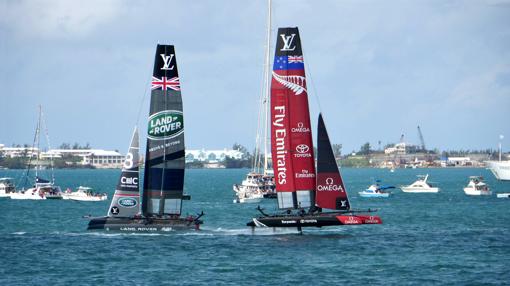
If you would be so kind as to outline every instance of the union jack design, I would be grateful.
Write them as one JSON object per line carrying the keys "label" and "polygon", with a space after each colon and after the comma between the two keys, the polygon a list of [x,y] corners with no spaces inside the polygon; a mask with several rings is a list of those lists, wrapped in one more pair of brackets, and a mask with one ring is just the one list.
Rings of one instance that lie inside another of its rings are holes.
{"label": "union jack design", "polygon": [[180,84],[179,79],[180,78],[176,77],[171,78],[163,77],[160,79],[156,77],[152,76],[152,90],[153,90],[161,88],[162,90],[166,90],[171,89],[176,91],[180,91]]}
{"label": "union jack design", "polygon": [[300,56],[288,56],[288,63],[303,63],[303,57],[302,55]]}

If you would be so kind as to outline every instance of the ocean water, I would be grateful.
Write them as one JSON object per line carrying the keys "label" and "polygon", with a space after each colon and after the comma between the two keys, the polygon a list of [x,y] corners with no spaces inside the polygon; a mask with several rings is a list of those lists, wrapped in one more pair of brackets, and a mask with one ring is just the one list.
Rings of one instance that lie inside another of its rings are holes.
{"label": "ocean water", "polygon": [[[202,231],[172,232],[161,234],[126,234],[87,232],[85,215],[101,216],[106,214],[109,202],[39,201],[23,201],[0,198],[0,205],[2,221],[0,225],[0,285],[194,285],[198,284],[267,285],[412,284],[510,284],[510,200],[494,196],[468,197],[462,191],[469,175],[483,175],[494,192],[510,192],[510,182],[498,182],[486,169],[399,169],[393,174],[386,170],[344,168],[342,172],[350,197],[352,206],[356,208],[378,208],[384,224],[306,229],[301,236],[294,230],[252,230],[244,225],[254,216],[258,215],[254,204],[232,204],[232,184],[242,180],[247,170],[186,170],[186,192],[192,195],[192,200],[184,203],[184,213],[204,212]],[[63,188],[85,185],[112,195],[120,170],[56,170],[56,182]],[[437,194],[406,194],[397,189],[391,198],[360,198],[357,193],[370,185],[373,179],[381,179],[386,184],[402,185],[412,183],[416,175],[430,173],[429,180],[438,184],[442,191]],[[265,200],[260,204],[269,212],[275,209],[276,200]],[[20,170],[0,170],[0,177],[7,176],[19,177]]]}

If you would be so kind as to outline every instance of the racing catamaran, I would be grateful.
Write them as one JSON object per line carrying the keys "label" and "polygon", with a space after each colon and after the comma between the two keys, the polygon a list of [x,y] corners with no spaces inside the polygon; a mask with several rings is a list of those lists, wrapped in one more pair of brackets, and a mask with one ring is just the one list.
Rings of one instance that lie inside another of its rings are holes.
{"label": "racing catamaran", "polygon": [[197,229],[203,223],[200,219],[203,214],[181,217],[182,207],[182,201],[191,199],[189,195],[183,194],[185,159],[183,113],[181,91],[174,49],[174,45],[157,45],[154,69],[152,79],[152,87],[149,118],[148,119],[147,140],[142,200],[140,208],[139,177],[139,154],[138,131],[135,129],[116,190],[106,217],[94,218],[89,222],[88,230],[108,230],[138,232],[166,231],[184,229]]}
{"label": "racing catamaran", "polygon": [[[315,167],[306,81],[303,56],[298,28],[279,28],[272,74],[271,97],[271,148],[278,204],[278,208],[284,212],[268,215],[259,207],[262,216],[252,219],[247,225],[253,227],[297,227],[300,232],[302,227],[316,227],[340,225],[381,224],[382,220],[377,216],[366,214],[375,211],[370,209],[362,211],[351,208],[345,187],[337,165],[326,128],[321,113],[318,119],[318,134],[317,138],[318,150],[317,171]],[[332,211],[322,211],[327,209]]]}

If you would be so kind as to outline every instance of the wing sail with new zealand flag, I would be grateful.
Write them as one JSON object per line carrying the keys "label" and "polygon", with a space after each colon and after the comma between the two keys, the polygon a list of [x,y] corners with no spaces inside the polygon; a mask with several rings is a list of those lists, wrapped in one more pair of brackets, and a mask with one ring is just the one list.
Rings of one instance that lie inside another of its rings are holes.
{"label": "wing sail with new zealand flag", "polygon": [[303,57],[299,32],[297,27],[278,29],[275,56],[273,67],[271,90],[271,140],[273,165],[279,209],[307,208],[313,205],[313,193],[315,189],[315,172],[313,148],[306,82]]}

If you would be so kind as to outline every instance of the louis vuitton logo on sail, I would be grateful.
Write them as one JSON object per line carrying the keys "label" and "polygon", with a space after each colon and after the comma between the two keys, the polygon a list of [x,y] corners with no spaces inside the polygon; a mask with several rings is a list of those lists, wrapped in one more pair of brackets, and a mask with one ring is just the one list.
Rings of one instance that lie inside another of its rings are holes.
{"label": "louis vuitton logo on sail", "polygon": [[286,184],[287,182],[286,154],[287,154],[285,143],[287,133],[284,124],[283,125],[286,115],[285,106],[274,106],[274,115],[273,126],[278,127],[274,129],[275,146],[276,154],[276,175],[279,184]]}
{"label": "louis vuitton logo on sail", "polygon": [[174,69],[174,65],[170,66],[171,63],[173,58],[174,58],[174,54],[167,55],[163,54],[160,54],[163,60],[163,68],[162,66],[161,70],[172,70]]}
{"label": "louis vuitton logo on sail", "polygon": [[282,51],[294,51],[296,47],[295,44],[292,48],[291,46],[293,42],[294,38],[296,34],[292,34],[289,36],[288,36],[284,34],[280,34],[281,37],[283,41],[283,46],[281,50]]}

